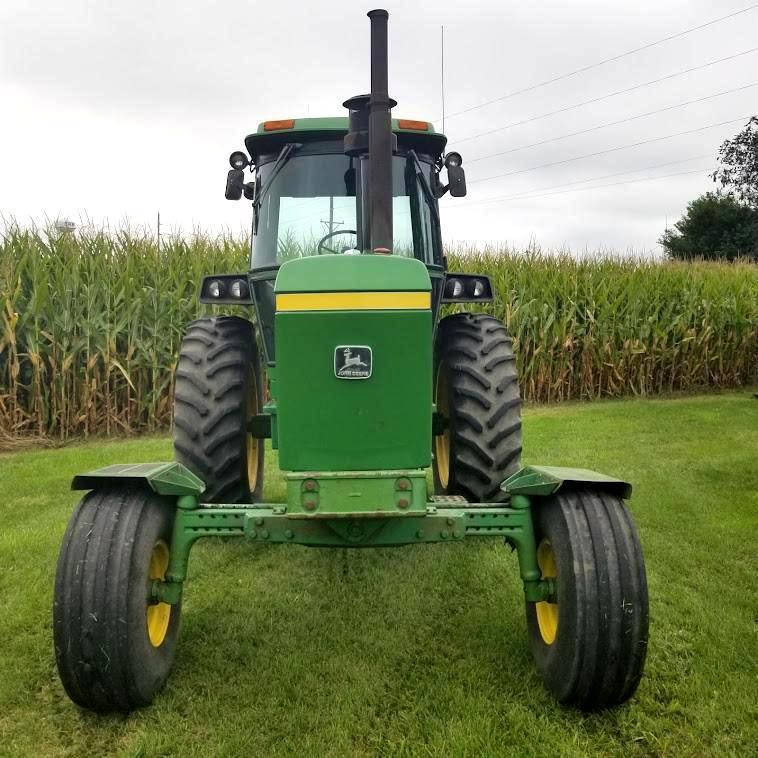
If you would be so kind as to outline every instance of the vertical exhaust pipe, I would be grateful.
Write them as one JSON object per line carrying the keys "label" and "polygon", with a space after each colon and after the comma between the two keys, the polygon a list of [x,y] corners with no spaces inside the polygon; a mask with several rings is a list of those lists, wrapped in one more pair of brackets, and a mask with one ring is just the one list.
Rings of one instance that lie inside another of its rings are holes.
{"label": "vertical exhaust pipe", "polygon": [[391,108],[395,103],[390,101],[388,93],[388,11],[376,8],[367,14],[371,23],[371,90],[368,103],[369,191],[369,222],[371,251],[377,253],[391,253],[393,248],[392,177],[393,135],[391,125]]}

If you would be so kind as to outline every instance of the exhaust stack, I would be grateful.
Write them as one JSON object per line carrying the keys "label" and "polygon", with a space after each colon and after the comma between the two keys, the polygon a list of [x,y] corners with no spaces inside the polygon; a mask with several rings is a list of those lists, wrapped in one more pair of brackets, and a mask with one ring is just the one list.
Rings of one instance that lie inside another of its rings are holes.
{"label": "exhaust stack", "polygon": [[376,8],[367,14],[371,23],[371,94],[354,97],[343,104],[350,112],[350,123],[349,132],[345,138],[345,152],[352,155],[368,153],[368,181],[363,184],[369,194],[364,206],[368,214],[367,232],[369,249],[375,253],[392,253],[393,242],[392,193],[392,156],[397,143],[391,124],[391,108],[398,104],[388,96],[388,36],[387,31],[388,11]]}

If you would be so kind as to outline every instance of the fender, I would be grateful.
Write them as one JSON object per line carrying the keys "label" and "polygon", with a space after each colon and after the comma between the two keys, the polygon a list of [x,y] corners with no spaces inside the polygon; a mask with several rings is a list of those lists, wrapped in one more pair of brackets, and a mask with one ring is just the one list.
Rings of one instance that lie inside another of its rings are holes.
{"label": "fender", "polygon": [[627,500],[632,494],[632,484],[591,470],[548,466],[527,466],[511,476],[502,483],[501,489],[512,496],[519,495],[530,497],[550,496],[559,491],[574,489],[588,489],[606,492]]}
{"label": "fender", "polygon": [[88,490],[101,489],[114,484],[122,485],[128,482],[145,484],[157,494],[176,497],[193,496],[198,500],[205,488],[204,482],[178,462],[158,462],[156,463],[128,464],[116,464],[74,476],[71,486],[71,490]]}

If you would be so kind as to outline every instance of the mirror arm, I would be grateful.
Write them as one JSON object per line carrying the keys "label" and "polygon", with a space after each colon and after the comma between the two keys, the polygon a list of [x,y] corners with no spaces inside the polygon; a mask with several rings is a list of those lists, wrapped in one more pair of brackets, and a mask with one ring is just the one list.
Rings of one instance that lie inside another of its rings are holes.
{"label": "mirror arm", "polygon": [[412,149],[407,152],[413,161],[416,173],[419,179],[431,211],[438,225],[440,224],[440,220],[437,208],[434,202],[435,196],[424,173],[418,157],[415,151]]}

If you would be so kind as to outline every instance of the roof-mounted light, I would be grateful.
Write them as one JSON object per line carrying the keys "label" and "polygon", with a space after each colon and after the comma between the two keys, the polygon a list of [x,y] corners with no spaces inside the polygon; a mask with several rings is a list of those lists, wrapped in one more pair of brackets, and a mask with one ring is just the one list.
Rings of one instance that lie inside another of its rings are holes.
{"label": "roof-mounted light", "polygon": [[295,125],[295,119],[284,119],[280,120],[275,120],[265,121],[263,124],[263,128],[265,132],[282,130],[293,129]]}
{"label": "roof-mounted light", "polygon": [[404,130],[425,131],[429,131],[429,122],[417,120],[403,119],[398,119],[398,128]]}

